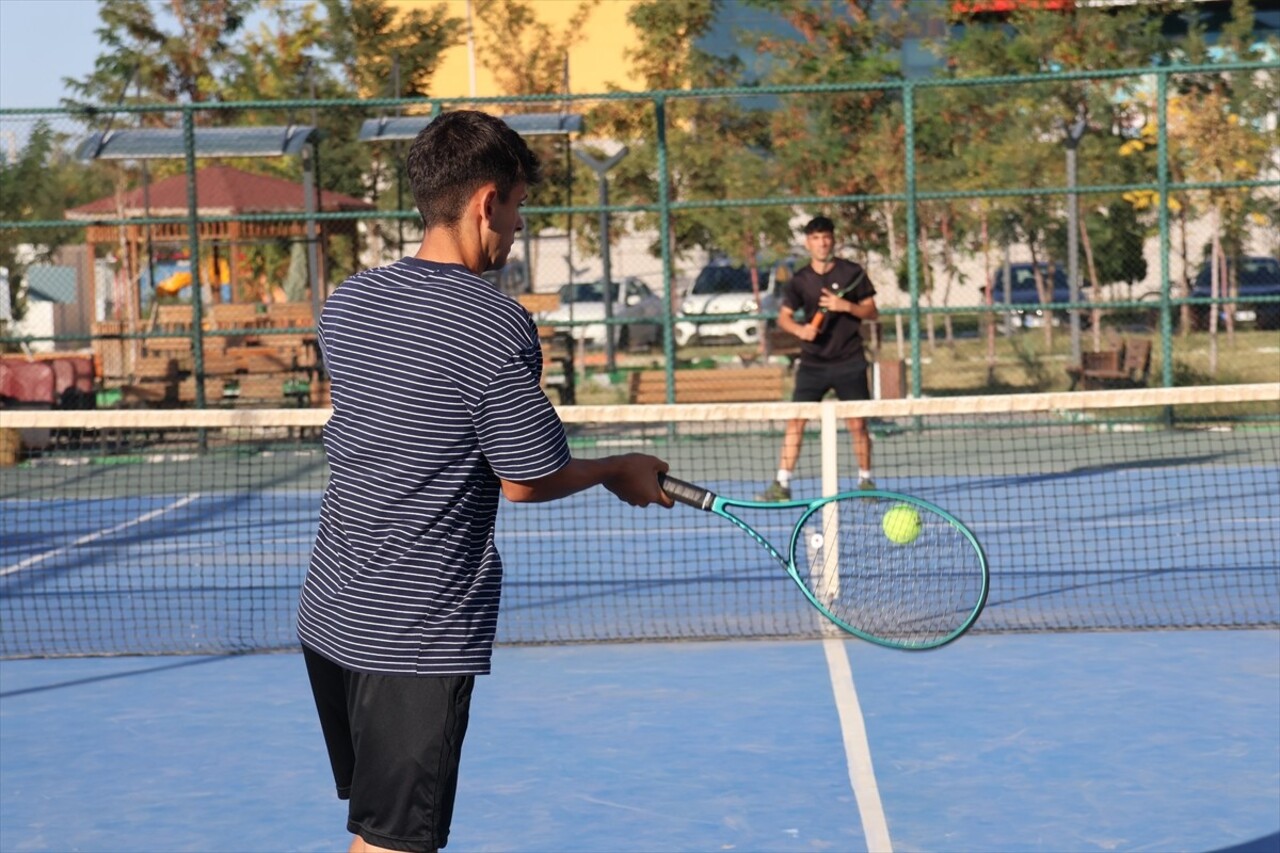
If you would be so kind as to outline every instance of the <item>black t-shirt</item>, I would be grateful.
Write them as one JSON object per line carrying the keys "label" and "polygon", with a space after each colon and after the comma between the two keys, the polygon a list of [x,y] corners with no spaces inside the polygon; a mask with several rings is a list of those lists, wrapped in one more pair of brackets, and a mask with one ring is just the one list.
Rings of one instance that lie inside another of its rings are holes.
{"label": "black t-shirt", "polygon": [[[786,286],[782,299],[783,305],[797,312],[803,309],[805,317],[812,317],[819,309],[820,295],[823,289],[838,292],[847,300],[857,303],[874,296],[876,291],[860,265],[837,257],[832,268],[824,274],[817,273],[810,264],[796,272]],[[861,333],[861,320],[849,313],[832,312],[827,315],[822,330],[814,341],[801,343],[801,361],[807,363],[834,364],[848,362],[867,363]]]}

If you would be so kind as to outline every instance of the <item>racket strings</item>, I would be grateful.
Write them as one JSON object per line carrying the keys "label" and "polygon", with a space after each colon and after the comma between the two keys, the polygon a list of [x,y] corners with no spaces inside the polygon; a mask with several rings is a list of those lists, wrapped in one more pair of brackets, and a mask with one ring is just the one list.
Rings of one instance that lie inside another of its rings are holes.
{"label": "racket strings", "polygon": [[919,533],[905,542],[889,538],[881,524],[892,503],[873,498],[852,497],[827,504],[810,516],[796,544],[805,546],[806,554],[796,554],[796,568],[808,564],[808,574],[801,573],[811,593],[836,619],[865,634],[905,647],[936,645],[951,638],[971,623],[985,595],[986,583],[982,561],[970,540],[946,518],[923,507],[915,507],[920,521]]}

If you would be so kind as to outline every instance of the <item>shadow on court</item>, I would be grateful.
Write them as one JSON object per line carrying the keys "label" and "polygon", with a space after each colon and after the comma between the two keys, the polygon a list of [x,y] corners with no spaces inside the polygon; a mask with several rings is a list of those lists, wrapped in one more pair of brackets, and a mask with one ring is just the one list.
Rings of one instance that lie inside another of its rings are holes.
{"label": "shadow on court", "polygon": [[[16,697],[36,692],[51,691],[87,685],[97,682],[135,678],[144,675],[195,666],[200,666],[222,661],[232,656],[218,656],[214,657],[185,658],[170,662],[173,658],[158,658],[154,660],[166,661],[157,665],[142,665],[135,669],[107,674],[83,677],[69,681],[55,682],[9,691],[0,686],[0,700]],[[149,658],[132,658],[136,663],[145,663]]]}
{"label": "shadow on court", "polygon": [[1255,839],[1247,843],[1217,850],[1212,853],[1277,853],[1280,849],[1280,831],[1267,836]]}

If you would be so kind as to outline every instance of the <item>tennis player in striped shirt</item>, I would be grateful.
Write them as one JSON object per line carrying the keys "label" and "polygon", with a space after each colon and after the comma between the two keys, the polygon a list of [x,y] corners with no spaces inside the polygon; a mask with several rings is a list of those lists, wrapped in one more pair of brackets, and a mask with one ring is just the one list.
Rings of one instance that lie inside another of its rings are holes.
{"label": "tennis player in striped shirt", "polygon": [[339,797],[349,801],[348,830],[355,835],[350,850],[433,851],[447,843],[474,676],[489,672],[503,567],[493,541],[500,494],[512,501],[548,501],[600,484],[633,506],[672,505],[656,480],[668,465],[653,456],[630,454],[591,460],[572,458],[562,425],[540,385],[541,353],[535,325],[525,309],[482,279],[480,273],[503,266],[522,223],[520,206],[539,177],[539,162],[520,136],[499,119],[475,111],[454,111],[438,116],[411,144],[406,167],[426,233],[417,255],[352,276],[326,301],[319,324],[320,343],[331,382],[333,413],[323,433],[330,470],[309,570],[300,597],[298,630]]}

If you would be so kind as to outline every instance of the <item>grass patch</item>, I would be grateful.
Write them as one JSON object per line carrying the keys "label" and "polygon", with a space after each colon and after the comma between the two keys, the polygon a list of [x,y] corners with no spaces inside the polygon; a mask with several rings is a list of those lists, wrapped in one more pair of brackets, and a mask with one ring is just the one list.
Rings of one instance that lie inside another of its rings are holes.
{"label": "grass patch", "polygon": [[[988,355],[986,339],[978,337],[957,338],[951,345],[939,338],[933,348],[921,340],[922,388],[927,396],[951,396],[1066,391],[1071,384],[1065,368],[1071,363],[1069,330],[1056,327],[1050,345],[1045,343],[1043,329],[1023,330],[1009,336],[997,336],[993,361]],[[1174,385],[1183,386],[1280,382],[1280,335],[1273,331],[1241,330],[1230,339],[1222,331],[1218,334],[1216,371],[1210,368],[1210,335],[1206,332],[1172,336]],[[714,368],[757,358],[754,348],[727,346],[695,346],[677,351],[679,366]],[[614,404],[627,402],[626,383],[610,384],[595,378],[602,368],[578,372],[577,397],[579,404]],[[664,362],[660,349],[649,352],[618,354],[619,369],[662,369]],[[1163,352],[1159,337],[1155,335],[1149,386],[1161,386]],[[1101,335],[1104,347],[1114,346],[1124,334],[1106,328]],[[880,359],[898,358],[897,343],[888,341],[881,346]],[[1093,333],[1086,331],[1082,337],[1082,348],[1093,350]],[[910,346],[904,341],[903,350],[910,357]]]}

